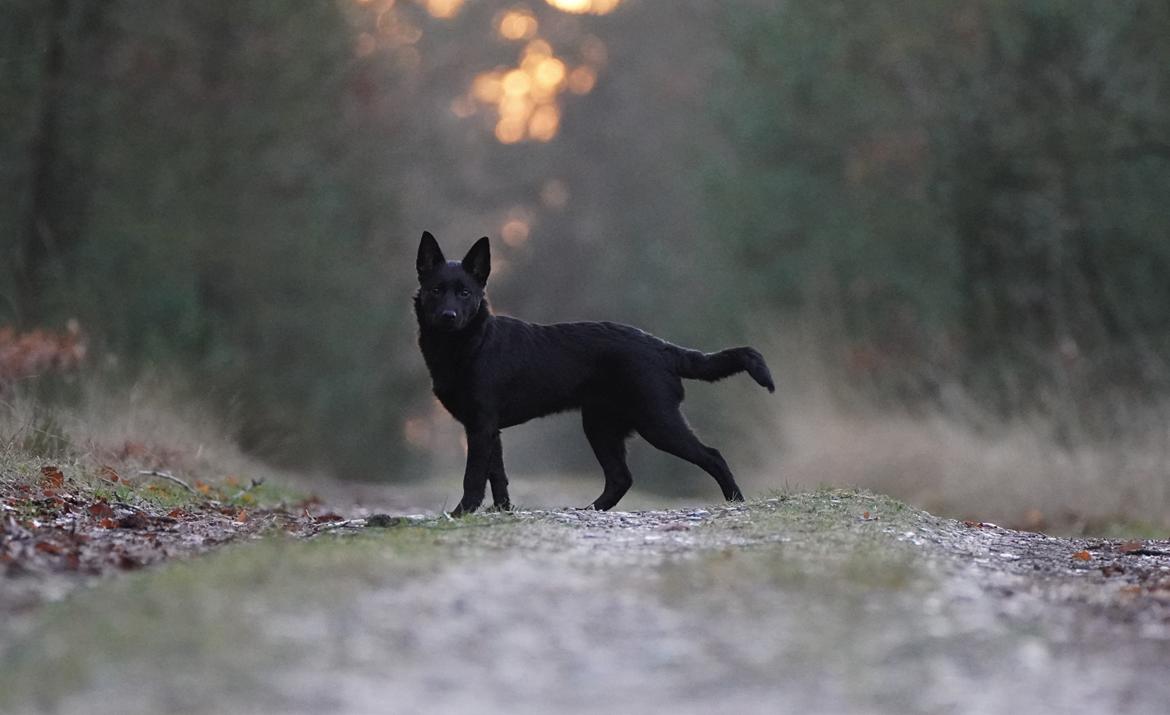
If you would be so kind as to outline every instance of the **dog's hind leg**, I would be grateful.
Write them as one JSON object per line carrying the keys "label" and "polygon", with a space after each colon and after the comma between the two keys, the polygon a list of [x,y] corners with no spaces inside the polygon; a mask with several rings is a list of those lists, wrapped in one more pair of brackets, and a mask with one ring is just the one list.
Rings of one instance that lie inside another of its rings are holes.
{"label": "dog's hind leg", "polygon": [[593,508],[602,511],[612,509],[625,494],[632,484],[632,477],[626,462],[625,440],[629,432],[628,428],[603,411],[589,408],[582,408],[582,420],[585,433],[605,476],[605,486],[603,492],[592,504]]}
{"label": "dog's hind leg", "polygon": [[503,461],[501,440],[498,433],[495,438],[492,455],[488,469],[488,479],[490,484],[494,507],[502,511],[511,510],[511,504],[508,492],[508,482]]}
{"label": "dog's hind leg", "polygon": [[675,408],[666,413],[652,412],[643,415],[637,430],[649,443],[658,449],[681,458],[700,467],[716,480],[722,491],[724,498],[730,501],[743,501],[744,497],[723,457],[719,451],[704,444],[694,435],[682,414]]}

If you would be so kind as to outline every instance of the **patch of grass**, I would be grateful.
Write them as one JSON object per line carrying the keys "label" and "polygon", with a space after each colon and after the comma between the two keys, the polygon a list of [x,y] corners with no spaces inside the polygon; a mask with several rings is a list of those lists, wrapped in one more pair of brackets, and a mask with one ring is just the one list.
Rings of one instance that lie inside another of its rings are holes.
{"label": "patch of grass", "polygon": [[914,550],[893,536],[918,525],[926,515],[890,497],[857,490],[825,489],[804,493],[786,493],[750,502],[745,516],[731,511],[707,524],[703,529],[717,533],[730,528],[749,544],[741,548],[717,547],[721,539],[713,539],[714,549],[697,558],[663,564],[661,576],[664,593],[679,595],[715,590],[752,593],[797,589],[823,592],[828,597],[854,597],[876,591],[899,591],[920,587],[926,578]]}
{"label": "patch of grass", "polygon": [[454,561],[456,556],[434,534],[450,530],[431,525],[365,532],[358,538],[301,541],[277,535],[257,543],[233,546],[209,556],[112,580],[44,608],[31,634],[0,649],[0,711],[21,704],[54,710],[62,694],[97,688],[112,666],[119,670],[123,685],[137,670],[157,672],[158,667],[176,675],[173,683],[141,685],[174,688],[179,699],[207,697],[196,690],[200,674],[215,671],[217,683],[232,682],[242,691],[267,688],[261,673],[290,656],[280,649],[280,634],[272,623],[296,624],[303,614],[325,611],[373,585],[385,586],[432,574]]}
{"label": "patch of grass", "polygon": [[[839,534],[850,539],[853,532],[880,533],[891,528],[903,529],[915,526],[926,514],[890,497],[862,490],[826,488],[802,493],[786,493],[749,502],[751,519],[742,526],[748,534],[757,536],[776,533],[812,534],[821,539],[835,539]],[[710,526],[717,529],[720,524],[717,518]],[[734,518],[734,513],[730,513],[727,518]]]}
{"label": "patch of grass", "polygon": [[1164,525],[1119,516],[1111,519],[1075,520],[1066,525],[1058,524],[1044,532],[1060,536],[1078,537],[1090,537],[1114,539],[1170,539],[1170,528]]}
{"label": "patch of grass", "polygon": [[696,559],[677,560],[666,563],[659,569],[660,587],[667,600],[687,599],[696,594],[707,600],[712,593],[724,594],[728,598],[774,598],[781,592],[813,592],[823,599],[859,601],[877,592],[898,592],[923,588],[930,582],[925,571],[908,552],[892,551],[885,547],[857,543],[850,548],[833,552],[805,549],[803,544],[784,544],[762,549],[739,552],[728,550],[706,554]]}
{"label": "patch of grass", "polygon": [[231,474],[206,482],[195,480],[191,481],[194,491],[189,491],[171,481],[138,474],[136,470],[121,469],[122,473],[82,457],[49,458],[14,449],[0,453],[0,492],[43,483],[42,469],[50,466],[59,469],[66,479],[60,490],[90,499],[169,508],[190,506],[209,500],[215,500],[225,505],[244,508],[281,506],[303,501],[307,495],[291,487],[270,481],[246,482]]}
{"label": "patch of grass", "polygon": [[19,438],[19,451],[29,455],[38,455],[50,458],[56,458],[72,454],[75,450],[56,413],[41,408],[35,414],[32,422],[18,432],[15,436]]}
{"label": "patch of grass", "polygon": [[[111,389],[98,384],[86,384],[77,399],[50,405],[31,393],[20,393],[0,406],[0,479],[15,482],[38,478],[40,468],[48,463],[61,468],[70,479],[88,489],[98,490],[99,498],[128,501],[132,498],[167,507],[183,506],[208,498],[235,507],[269,506],[303,500],[304,495],[282,485],[294,479],[241,453],[221,420],[212,412],[159,384],[147,383]],[[139,474],[140,470],[158,470],[174,474],[195,488],[196,495],[166,480]],[[110,480],[111,470],[119,480]]]}

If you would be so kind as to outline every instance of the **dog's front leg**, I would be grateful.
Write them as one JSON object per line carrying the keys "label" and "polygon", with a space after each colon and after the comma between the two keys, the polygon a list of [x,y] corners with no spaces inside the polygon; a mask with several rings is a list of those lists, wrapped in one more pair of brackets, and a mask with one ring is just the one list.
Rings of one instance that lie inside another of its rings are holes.
{"label": "dog's front leg", "polygon": [[496,509],[504,511],[512,510],[507,488],[508,482],[503,462],[502,447],[499,431],[497,431],[494,441],[492,455],[488,471],[488,477],[492,492],[493,503]]}
{"label": "dog's front leg", "polygon": [[451,513],[452,516],[460,516],[474,512],[480,505],[484,498],[490,465],[498,438],[498,431],[493,423],[489,426],[480,426],[466,429],[468,452],[463,485],[464,491],[461,501]]}

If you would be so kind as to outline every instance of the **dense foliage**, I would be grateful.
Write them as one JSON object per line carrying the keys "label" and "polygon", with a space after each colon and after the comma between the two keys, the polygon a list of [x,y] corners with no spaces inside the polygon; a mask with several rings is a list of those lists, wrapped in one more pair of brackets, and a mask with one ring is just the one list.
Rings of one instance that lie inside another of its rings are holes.
{"label": "dense foliage", "polygon": [[327,452],[353,459],[366,452],[374,464],[386,456],[369,425],[386,429],[385,402],[369,396],[391,392],[384,342],[399,315],[386,309],[378,248],[371,235],[394,202],[366,200],[372,137],[353,88],[362,68],[353,62],[347,18],[331,3],[298,4],[296,12],[276,2],[133,3],[56,0],[5,4],[3,103],[19,111],[5,114],[2,211],[3,314],[26,326],[77,319],[94,341],[99,365],[117,360],[123,374],[178,369],[197,392],[234,408],[245,444],[294,457]]}
{"label": "dense foliage", "polygon": [[756,13],[729,13],[734,57],[723,107],[737,161],[714,172],[721,235],[738,247],[751,287],[770,305],[811,306],[852,344],[851,364],[899,394],[930,394],[955,377],[980,399],[1005,411],[1063,408],[1062,402],[1122,392],[1132,396],[1170,385],[1170,216],[1163,207],[1170,190],[1170,62],[1170,6],[1163,2],[1067,3],[1044,0],[961,3],[903,0],[887,3],[787,2]]}

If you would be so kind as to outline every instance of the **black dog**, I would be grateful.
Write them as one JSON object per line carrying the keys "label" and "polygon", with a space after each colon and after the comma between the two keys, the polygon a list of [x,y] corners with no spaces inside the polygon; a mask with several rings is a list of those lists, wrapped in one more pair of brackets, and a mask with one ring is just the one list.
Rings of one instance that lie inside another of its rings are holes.
{"label": "black dog", "polygon": [[433,382],[433,393],[466,430],[468,452],[462,498],[452,515],[471,513],[481,504],[489,480],[496,508],[510,508],[499,430],[539,417],[572,409],[581,409],[584,431],[605,474],[605,490],[591,505],[600,511],[614,507],[633,483],[625,458],[625,441],[635,430],[655,447],[697,465],[716,479],[727,501],[744,498],[720,452],[698,441],[679,410],[684,394],[681,378],[715,381],[743,371],[768,390],[774,391],[773,379],[760,353],[746,346],[708,354],[676,346],[635,328],[605,321],[539,325],[492,314],[483,295],[491,266],[488,237],[479,239],[461,262],[447,261],[432,234],[424,231],[416,259],[420,288],[413,301],[419,325],[419,344]]}

